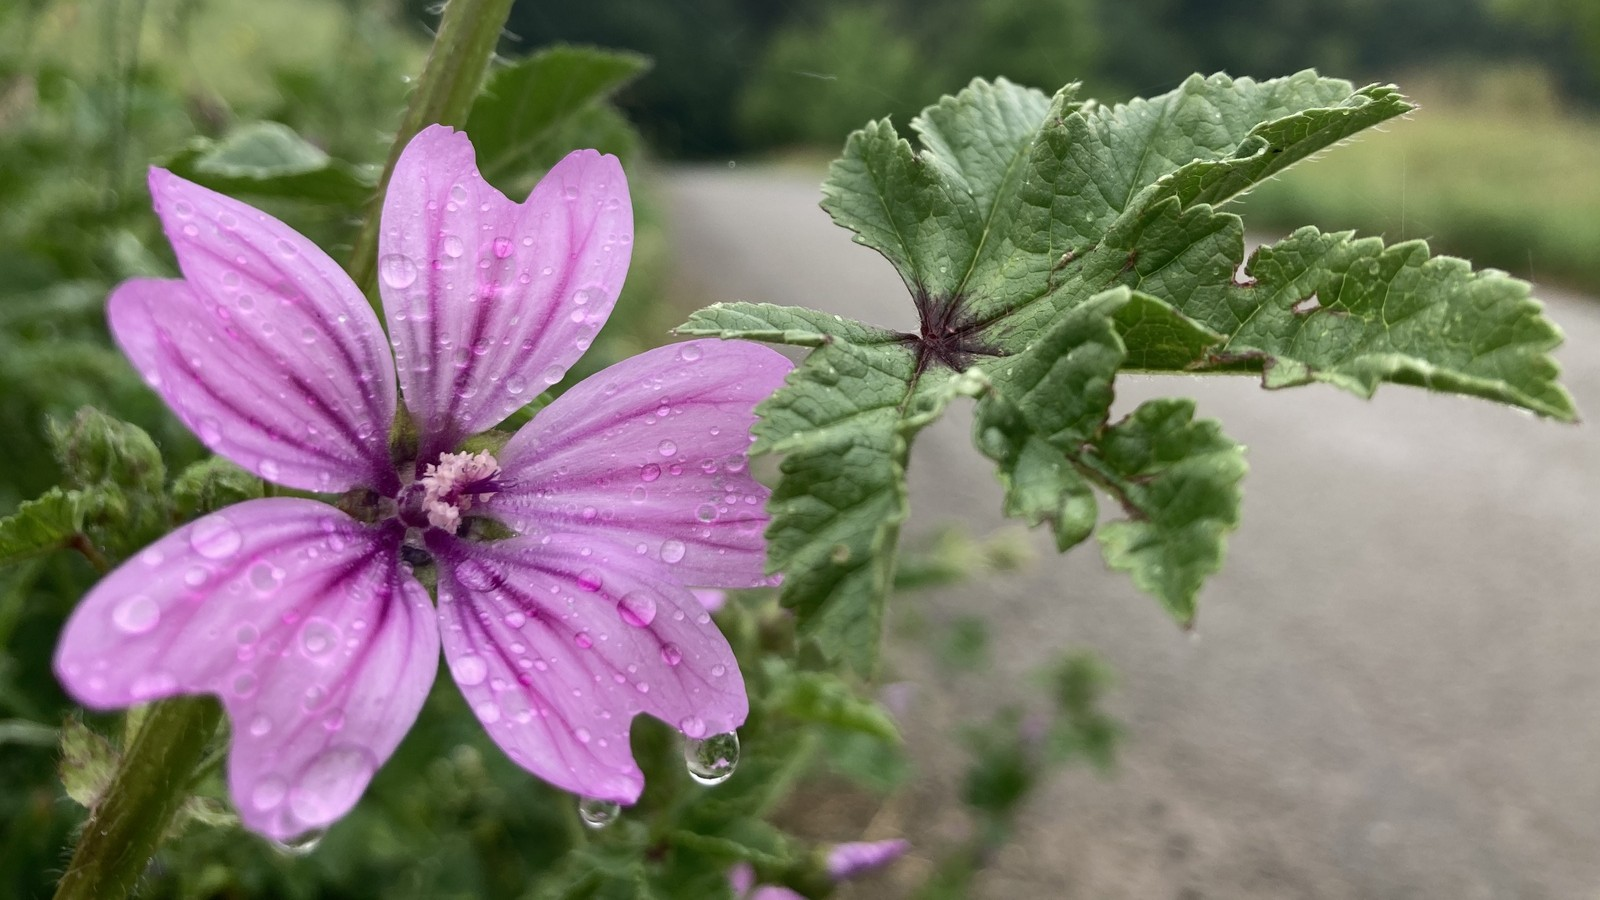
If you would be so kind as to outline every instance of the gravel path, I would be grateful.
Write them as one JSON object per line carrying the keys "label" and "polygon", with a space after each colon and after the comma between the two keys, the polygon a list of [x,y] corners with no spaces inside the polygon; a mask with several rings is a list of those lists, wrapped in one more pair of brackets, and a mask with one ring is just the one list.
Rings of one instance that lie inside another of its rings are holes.
{"label": "gravel path", "polygon": [[[1025,816],[1024,830],[980,884],[984,897],[1252,900],[1256,898],[1600,898],[1600,517],[1600,431],[1545,422],[1489,403],[1386,386],[1370,404],[1323,385],[1266,394],[1253,379],[1143,378],[1121,380],[1121,408],[1156,395],[1187,394],[1251,450],[1244,517],[1223,572],[1204,589],[1197,635],[1183,634],[1123,576],[1105,571],[1092,542],[1060,558],[1035,534],[1039,561],[1020,572],[897,598],[935,624],[972,612],[989,616],[993,665],[988,671],[953,677],[939,668],[924,644],[896,638],[889,654],[895,673],[923,684],[908,735],[925,779],[898,814],[925,847],[961,832],[954,787],[966,758],[952,734],[1003,701],[1035,693],[1028,678],[1065,648],[1093,648],[1119,675],[1109,706],[1129,730],[1115,778],[1073,768],[1053,778]],[[817,178],[771,171],[679,169],[662,179],[683,297],[806,305],[908,330],[916,321],[904,289],[887,261],[850,241],[817,207]],[[970,445],[968,406],[923,435],[913,454],[910,541],[954,520],[982,534],[1004,526],[991,467]],[[1569,338],[1560,356],[1581,411],[1600,417],[1600,303],[1550,291],[1540,293]]]}

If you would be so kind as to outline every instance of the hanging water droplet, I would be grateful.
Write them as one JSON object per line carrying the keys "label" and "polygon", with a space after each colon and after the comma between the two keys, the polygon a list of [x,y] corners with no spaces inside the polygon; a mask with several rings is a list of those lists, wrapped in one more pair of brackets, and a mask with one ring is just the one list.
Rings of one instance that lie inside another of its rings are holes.
{"label": "hanging water droplet", "polygon": [[380,274],[384,282],[391,287],[401,289],[408,287],[414,283],[418,274],[417,265],[408,257],[401,254],[390,254],[384,256],[380,262]]}
{"label": "hanging water droplet", "polygon": [[604,828],[614,822],[620,814],[620,803],[592,798],[583,797],[579,799],[578,810],[580,818],[586,827],[593,830],[598,830]]}
{"label": "hanging water droplet", "polygon": [[273,841],[274,846],[280,851],[291,856],[305,856],[314,851],[320,843],[325,833],[325,829],[315,829],[298,837],[282,842]]}
{"label": "hanging water droplet", "polygon": [[740,750],[737,732],[726,732],[702,739],[691,738],[684,743],[684,755],[687,771],[694,780],[701,784],[710,786],[722,783],[733,774],[738,763]]}

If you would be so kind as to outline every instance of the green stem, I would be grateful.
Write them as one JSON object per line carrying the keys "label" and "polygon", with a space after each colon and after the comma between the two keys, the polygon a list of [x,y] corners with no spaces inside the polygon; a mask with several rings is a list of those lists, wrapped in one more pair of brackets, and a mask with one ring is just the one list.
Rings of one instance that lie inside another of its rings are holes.
{"label": "green stem", "polygon": [[152,708],[132,744],[128,746],[104,796],[91,812],[71,861],[57,888],[55,900],[119,900],[129,895],[154,854],[180,806],[189,797],[189,773],[194,771],[222,715],[219,705],[210,698],[181,697],[160,702]]}
{"label": "green stem", "polygon": [[482,82],[513,0],[449,0],[442,14],[439,29],[409,105],[396,134],[378,189],[356,238],[350,264],[350,273],[359,287],[370,296],[376,284],[377,248],[384,193],[400,154],[413,136],[430,124],[464,125]]}

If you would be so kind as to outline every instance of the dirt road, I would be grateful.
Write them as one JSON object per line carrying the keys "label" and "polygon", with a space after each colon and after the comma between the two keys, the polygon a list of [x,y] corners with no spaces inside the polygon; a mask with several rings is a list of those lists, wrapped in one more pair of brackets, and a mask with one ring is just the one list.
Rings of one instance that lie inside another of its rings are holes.
{"label": "dirt road", "polygon": [[[909,733],[926,780],[899,814],[924,847],[960,831],[951,801],[963,757],[954,729],[1032,691],[1029,676],[1067,647],[1093,648],[1119,673],[1110,706],[1129,730],[1117,776],[1107,781],[1079,768],[1056,776],[1026,816],[1026,829],[981,883],[982,897],[1240,900],[1251,898],[1600,898],[1600,430],[1560,425],[1477,401],[1385,386],[1370,404],[1323,385],[1267,394],[1251,379],[1175,378],[1120,381],[1123,409],[1151,396],[1186,393],[1250,450],[1244,517],[1223,572],[1203,591],[1197,637],[1183,634],[1123,576],[1105,571],[1092,542],[1058,558],[1038,534],[1039,561],[1022,572],[901,598],[935,623],[973,612],[989,617],[993,668],[952,680],[920,643],[896,641],[889,657],[897,675],[923,683]],[[912,328],[915,314],[893,269],[820,212],[815,176],[719,169],[672,171],[663,182],[683,291],[712,300],[748,299],[811,306],[892,327]],[[911,540],[953,520],[981,534],[1003,526],[992,467],[971,448],[965,409],[921,437],[913,455]],[[1569,339],[1560,356],[1581,412],[1600,418],[1600,301],[1540,292]]]}

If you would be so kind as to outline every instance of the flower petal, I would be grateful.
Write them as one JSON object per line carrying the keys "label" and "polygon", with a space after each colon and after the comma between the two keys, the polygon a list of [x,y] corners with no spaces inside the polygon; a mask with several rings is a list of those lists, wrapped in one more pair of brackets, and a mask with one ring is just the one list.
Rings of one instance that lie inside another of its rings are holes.
{"label": "flower petal", "polygon": [[492,544],[469,543],[436,530],[428,533],[428,545],[439,561],[439,612],[446,656],[458,686],[492,737],[520,765],[554,785],[581,795],[623,803],[634,803],[643,787],[643,776],[632,757],[628,731],[635,713],[649,713],[695,738],[737,729],[748,713],[747,695],[730,646],[688,590],[674,584],[661,563],[634,554],[631,548],[585,535],[557,534],[542,538],[520,537]]}
{"label": "flower petal", "polygon": [[387,437],[397,404],[393,368],[378,320],[349,277],[320,249],[279,221],[251,207],[154,168],[148,180],[156,208],[184,273],[185,282],[139,280],[123,283],[110,298],[109,318],[115,338],[146,380],[207,446],[268,480],[300,489],[333,492],[364,484],[387,492],[398,488],[388,457]]}
{"label": "flower petal", "polygon": [[380,242],[380,285],[405,399],[422,435],[422,459],[454,449],[462,438],[488,429],[559,380],[588,346],[609,315],[627,272],[633,234],[632,210],[625,176],[616,158],[589,150],[575,151],[550,170],[523,205],[514,204],[480,177],[467,135],[434,125],[415,136],[398,162],[385,201]]}
{"label": "flower petal", "polygon": [[766,488],[749,475],[747,454],[755,406],[781,385],[792,364],[779,353],[756,344],[710,340],[668,345],[625,360],[577,384],[539,413],[508,442],[499,458],[508,488],[488,500],[486,510],[523,534],[568,531],[604,536],[668,564],[667,570],[679,585],[745,587],[770,583],[763,575]]}
{"label": "flower petal", "polygon": [[398,565],[398,528],[369,527],[318,501],[294,498],[252,500],[198,520],[158,541],[108,575],[85,597],[68,622],[56,651],[55,670],[69,692],[88,707],[117,708],[177,694],[217,694],[233,723],[228,779],[240,816],[250,828],[280,841],[327,825],[349,810],[417,716],[437,670],[438,636],[427,592]]}

